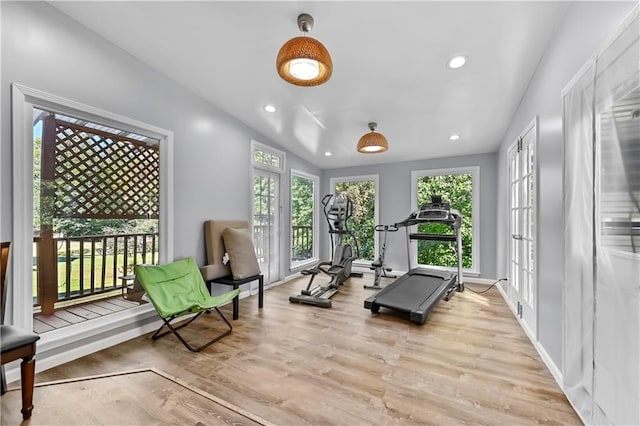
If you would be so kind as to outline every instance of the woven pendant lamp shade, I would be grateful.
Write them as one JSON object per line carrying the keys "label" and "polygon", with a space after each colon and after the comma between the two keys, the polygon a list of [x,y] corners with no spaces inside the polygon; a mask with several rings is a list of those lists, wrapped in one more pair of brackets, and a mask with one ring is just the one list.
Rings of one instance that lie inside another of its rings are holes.
{"label": "woven pendant lamp shade", "polygon": [[293,38],[285,43],[279,50],[276,61],[276,69],[281,78],[289,83],[300,86],[316,86],[325,83],[332,76],[333,64],[328,51],[322,43],[311,37],[306,36],[306,33],[312,29],[314,22],[313,18],[307,14],[300,14],[298,17],[298,28],[305,33],[305,36],[300,36]]}
{"label": "woven pendant lamp shade", "polygon": [[369,123],[369,127],[371,132],[364,134],[359,140],[357,146],[357,151],[361,153],[381,153],[387,151],[388,147],[388,143],[386,137],[379,133],[374,131],[378,123]]}
{"label": "woven pendant lamp shade", "polygon": [[[305,36],[300,36],[292,39],[285,43],[281,48],[278,54],[276,63],[278,74],[286,81],[292,84],[300,86],[314,86],[322,84],[328,80],[331,76],[333,66],[331,58],[327,50],[322,43],[313,38]],[[297,59],[307,59],[317,61],[317,64],[319,73],[317,77],[308,80],[297,78],[290,72],[291,62]]]}

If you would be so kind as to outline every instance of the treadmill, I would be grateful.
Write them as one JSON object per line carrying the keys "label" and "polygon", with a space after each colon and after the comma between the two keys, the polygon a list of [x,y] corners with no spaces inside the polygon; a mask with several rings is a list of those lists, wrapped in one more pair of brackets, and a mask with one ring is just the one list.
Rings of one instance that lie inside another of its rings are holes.
{"label": "treadmill", "polygon": [[[399,227],[405,227],[407,238],[407,252],[409,260],[409,271],[377,293],[364,301],[364,309],[370,309],[372,313],[378,313],[381,307],[408,313],[411,321],[421,325],[425,323],[427,316],[442,298],[448,301],[456,290],[460,292],[464,291],[464,286],[462,270],[462,252],[461,231],[462,217],[459,211],[450,208],[450,204],[442,202],[442,197],[434,194],[430,203],[426,203],[419,209],[415,211],[405,220],[395,225]],[[411,268],[410,246],[412,241],[418,240],[429,241],[446,241],[455,243],[457,256],[458,270],[457,274],[447,271],[426,267]],[[440,223],[448,225],[454,233],[448,234],[431,234],[416,232],[410,232],[410,227],[424,223]]]}

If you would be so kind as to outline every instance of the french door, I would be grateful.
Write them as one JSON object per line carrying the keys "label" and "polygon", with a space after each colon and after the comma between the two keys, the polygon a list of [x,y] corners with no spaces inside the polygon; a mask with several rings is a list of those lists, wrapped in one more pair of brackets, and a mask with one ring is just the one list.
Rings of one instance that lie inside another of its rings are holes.
{"label": "french door", "polygon": [[[259,264],[267,285],[280,280],[280,225],[279,221],[280,215],[280,174],[257,168],[253,168],[253,199],[252,224],[253,238]],[[251,292],[255,291],[252,287]]]}
{"label": "french door", "polygon": [[537,337],[537,296],[536,269],[537,265],[536,244],[536,140],[536,119],[534,119],[509,149],[509,171],[510,193],[509,197],[510,219],[510,243],[509,298],[519,316],[533,337]]}

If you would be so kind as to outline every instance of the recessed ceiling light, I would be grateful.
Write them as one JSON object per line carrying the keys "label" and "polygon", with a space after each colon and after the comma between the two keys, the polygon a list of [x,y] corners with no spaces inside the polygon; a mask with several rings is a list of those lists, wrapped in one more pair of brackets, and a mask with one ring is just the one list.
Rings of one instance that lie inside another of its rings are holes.
{"label": "recessed ceiling light", "polygon": [[265,105],[264,108],[265,111],[268,112],[272,113],[276,111],[276,107],[272,105]]}
{"label": "recessed ceiling light", "polygon": [[456,134],[451,134],[453,135],[449,136],[449,140],[452,141],[456,141],[460,139],[460,135]]}
{"label": "recessed ceiling light", "polygon": [[461,67],[466,63],[467,59],[465,56],[455,56],[449,60],[448,65],[451,69],[456,69]]}
{"label": "recessed ceiling light", "polygon": [[332,153],[328,151],[327,150],[324,154],[324,155],[330,157],[328,156],[332,156]]}

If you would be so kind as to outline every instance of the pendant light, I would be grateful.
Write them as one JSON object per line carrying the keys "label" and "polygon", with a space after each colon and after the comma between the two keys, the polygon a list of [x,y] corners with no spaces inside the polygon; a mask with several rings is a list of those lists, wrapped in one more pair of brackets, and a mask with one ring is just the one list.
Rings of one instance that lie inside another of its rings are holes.
{"label": "pendant light", "polygon": [[373,122],[369,122],[368,126],[371,132],[363,135],[358,142],[357,147],[357,151],[361,153],[379,153],[387,151],[388,147],[388,143],[385,136],[375,131],[377,123]]}
{"label": "pendant light", "polygon": [[306,36],[306,33],[312,29],[314,22],[313,17],[308,14],[304,13],[298,16],[298,27],[304,34],[304,35],[293,38],[285,43],[280,49],[277,56],[276,65],[277,71],[281,78],[290,83],[299,86],[316,86],[324,83],[331,77],[333,65],[331,58],[327,50],[323,44],[314,38]]}

